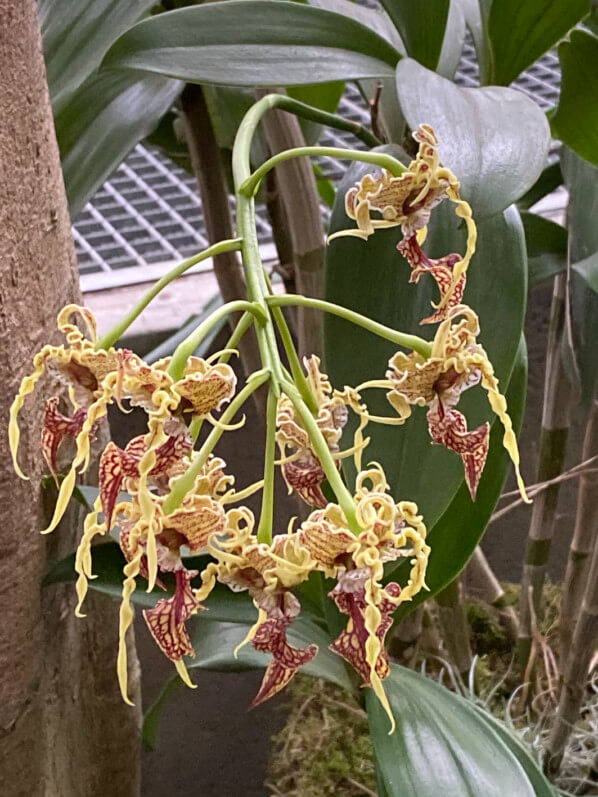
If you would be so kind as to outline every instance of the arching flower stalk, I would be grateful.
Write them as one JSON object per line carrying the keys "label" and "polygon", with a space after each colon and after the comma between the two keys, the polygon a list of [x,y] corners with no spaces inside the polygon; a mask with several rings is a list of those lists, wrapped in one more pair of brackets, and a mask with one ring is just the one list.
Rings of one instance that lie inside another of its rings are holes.
{"label": "arching flower stalk", "polygon": [[[449,169],[440,165],[437,149],[438,141],[432,127],[422,124],[412,135],[419,145],[417,156],[400,176],[394,176],[384,168],[379,175],[367,174],[346,193],[345,208],[347,216],[356,222],[357,228],[339,231],[329,236],[329,241],[342,236],[352,236],[367,240],[376,230],[400,226],[404,238],[397,246],[413,268],[410,281],[417,282],[422,273],[429,273],[436,279],[441,295],[435,313],[421,323],[431,323],[445,319],[449,307],[459,303],[463,294],[466,270],[475,251],[477,233],[470,206],[459,195],[459,180]],[[435,261],[426,257],[420,246],[433,209],[447,197],[455,206],[455,214],[465,222],[467,229],[466,251],[463,256],[451,254]],[[375,211],[381,218],[371,216]]]}

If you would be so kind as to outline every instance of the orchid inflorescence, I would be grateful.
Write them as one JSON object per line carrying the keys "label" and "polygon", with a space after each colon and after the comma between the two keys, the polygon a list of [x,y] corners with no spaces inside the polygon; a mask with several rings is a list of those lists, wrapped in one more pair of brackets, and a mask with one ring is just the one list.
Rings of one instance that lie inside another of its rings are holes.
{"label": "orchid inflorescence", "polygon": [[[405,424],[414,405],[426,406],[431,440],[456,452],[463,460],[466,482],[474,500],[489,449],[489,423],[471,431],[456,406],[463,391],[481,382],[505,430],[504,443],[515,465],[522,493],[516,438],[492,366],[477,339],[480,329],[475,312],[462,303],[468,265],[475,250],[476,230],[469,205],[460,198],[457,178],[439,163],[435,133],[425,124],[414,135],[420,150],[411,165],[369,174],[346,194],[346,212],[358,227],[334,234],[367,237],[380,228],[400,226],[404,237],[397,247],[411,265],[413,282],[430,273],[441,292],[434,314],[421,323],[439,323],[433,343],[392,330],[392,339],[411,350],[394,354],[385,373],[359,386],[334,390],[315,355],[305,358],[302,369],[258,256],[252,195],[257,189],[249,167],[248,152],[251,135],[264,111],[276,104],[269,96],[254,105],[237,137],[233,162],[237,189],[238,239],[222,244],[242,250],[248,285],[248,301],[231,302],[213,317],[237,310],[246,311],[226,349],[205,360],[192,354],[211,323],[209,318],[171,356],[150,365],[131,351],[113,347],[124,326],[98,340],[95,320],[88,309],[70,305],[60,312],[57,325],[66,337],[65,345],[44,347],[35,357],[33,374],[25,378],[11,408],[10,447],[18,474],[19,411],[45,370],[67,386],[69,411],[62,413],[58,394],[47,400],[42,429],[42,453],[60,491],[47,533],[56,528],[75,489],[76,475],[87,470],[94,432],[111,403],[143,407],[147,415],[147,432],[122,448],[109,441],[100,457],[99,494],[87,518],[75,559],[79,617],[92,573],[92,544],[95,537],[117,532],[124,561],[117,671],[123,697],[128,701],[125,635],[135,615],[131,603],[138,577],[148,580],[148,592],[165,586],[165,573],[174,581],[174,592],[143,613],[151,635],[188,685],[192,685],[183,659],[195,656],[185,623],[204,606],[217,582],[250,595],[259,614],[245,641],[271,657],[254,705],[272,696],[318,654],[316,644],[295,648],[287,641],[287,629],[301,610],[296,588],[316,572],[336,581],[328,596],[348,619],[345,629],[329,646],[355,669],[365,686],[372,687],[394,723],[382,683],[389,670],[384,641],[397,607],[424,589],[429,550],[424,522],[414,502],[394,499],[381,465],[361,463],[368,441],[363,432],[369,422]],[[252,392],[268,383],[266,463],[263,481],[239,491],[224,461],[213,452],[220,435],[241,426],[233,418]],[[467,252],[432,260],[420,249],[433,208],[446,198],[455,203],[456,213],[467,223]],[[274,467],[279,466],[287,485],[311,510],[303,523],[290,522],[285,533],[271,533]],[[250,376],[241,391],[228,361],[240,336],[254,324],[264,368]],[[383,388],[397,416],[371,416],[361,393],[369,388]],[[384,563],[408,558],[411,570],[405,584],[384,581]],[[65,440],[74,440],[75,454],[63,479],[58,477]],[[242,501],[258,489],[263,491],[259,523]],[[343,431],[351,410],[360,419],[350,445],[343,448]],[[357,474],[353,488],[348,488],[341,467],[345,458],[352,457]],[[203,572],[186,568],[187,554],[208,554]],[[280,360],[274,327],[282,329],[290,373]],[[204,422],[212,427],[199,451],[193,446]],[[380,334],[380,326],[362,317],[359,323]]]}

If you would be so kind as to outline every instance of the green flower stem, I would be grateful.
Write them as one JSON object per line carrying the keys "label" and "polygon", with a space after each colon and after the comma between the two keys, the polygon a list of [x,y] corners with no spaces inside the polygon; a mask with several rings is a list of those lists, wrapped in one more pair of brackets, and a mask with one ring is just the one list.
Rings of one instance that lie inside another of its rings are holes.
{"label": "green flower stem", "polygon": [[283,151],[275,155],[266,161],[241,184],[239,190],[241,194],[250,197],[254,196],[258,189],[261,181],[268,172],[282,162],[293,158],[305,156],[326,156],[363,162],[376,165],[389,171],[396,178],[406,171],[406,167],[399,161],[390,155],[379,152],[371,152],[324,146],[306,146]]}
{"label": "green flower stem", "polygon": [[187,360],[191,357],[205,335],[214,324],[223,317],[231,313],[239,311],[245,311],[253,314],[260,324],[265,323],[269,317],[264,308],[257,304],[243,300],[236,300],[225,304],[216,310],[189,335],[176,349],[167,370],[168,374],[176,381],[182,378]]}
{"label": "green flower stem", "polygon": [[241,238],[227,240],[221,241],[201,252],[183,261],[160,279],[150,288],[121,321],[113,327],[101,338],[95,343],[95,349],[109,349],[124,333],[155,297],[171,282],[193,266],[204,260],[226,252],[241,250]]}
{"label": "green flower stem", "polygon": [[355,501],[345,485],[325,439],[315,420],[296,387],[288,382],[283,382],[282,388],[293,404],[310,439],[314,451],[322,466],[328,481],[347,520],[350,529],[356,536],[361,533],[362,529],[357,519]]}
{"label": "green flower stem", "polygon": [[[193,488],[197,478],[224,430],[219,426],[215,426],[210,433],[188,469],[184,474],[174,480],[169,494],[166,498],[163,505],[163,511],[165,515],[170,514],[180,506],[186,496]],[[235,415],[252,393],[271,377],[270,372],[265,369],[251,375],[246,384],[224,411],[219,420],[224,425],[229,424]]]}
{"label": "green flower stem", "polygon": [[239,320],[233,332],[227,342],[224,351],[217,361],[220,363],[227,363],[232,355],[232,350],[236,349],[239,342],[245,333],[254,321],[254,317],[252,313],[245,311]]}
{"label": "green flower stem", "polygon": [[398,345],[416,352],[427,359],[431,356],[432,344],[417,336],[399,332],[358,313],[341,306],[325,301],[292,294],[288,295],[268,297],[265,302],[272,308],[289,305],[294,306],[300,305],[315,308],[336,315]]}
{"label": "green flower stem", "polygon": [[271,389],[268,394],[266,414],[267,418],[264,473],[264,483],[262,495],[261,513],[257,530],[257,542],[271,544],[272,540],[274,492],[275,460],[275,446],[277,399]]}
{"label": "green flower stem", "polygon": [[317,416],[319,408],[303,370],[289,330],[288,326],[280,308],[273,307],[273,316],[278,328],[280,335],[289,363],[293,380],[299,390],[304,401],[314,415]]}
{"label": "green flower stem", "polygon": [[369,147],[379,146],[383,143],[366,127],[360,124],[333,113],[327,112],[294,99],[286,95],[273,93],[264,97],[272,103],[269,107],[275,107],[290,112],[299,117],[330,127],[352,133],[355,137],[359,139]]}

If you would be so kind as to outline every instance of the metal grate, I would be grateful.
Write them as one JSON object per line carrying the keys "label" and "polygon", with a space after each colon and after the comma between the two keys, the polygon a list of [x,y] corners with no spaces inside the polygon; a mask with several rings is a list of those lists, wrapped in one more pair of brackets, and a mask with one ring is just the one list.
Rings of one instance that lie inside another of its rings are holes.
{"label": "metal grate", "polygon": [[[158,278],[176,262],[207,246],[202,208],[194,178],[155,149],[140,144],[95,195],[75,221],[73,230],[77,251],[83,292],[87,292],[134,284]],[[557,56],[549,52],[516,81],[515,86],[529,95],[544,109],[555,106],[561,81]],[[368,111],[362,96],[354,85],[349,84],[339,106],[340,114],[354,120],[367,123]],[[478,68],[473,47],[470,41],[466,41],[457,76],[457,83],[464,86],[478,86]],[[259,236],[264,246],[264,258],[271,258],[274,254],[271,231],[264,209],[258,207],[257,219]],[[351,134],[325,129],[321,139],[322,144],[335,146],[344,145],[357,146]],[[331,157],[320,160],[324,175],[336,180],[343,172],[342,165]],[[194,268],[203,271],[211,269],[211,261],[205,261]]]}

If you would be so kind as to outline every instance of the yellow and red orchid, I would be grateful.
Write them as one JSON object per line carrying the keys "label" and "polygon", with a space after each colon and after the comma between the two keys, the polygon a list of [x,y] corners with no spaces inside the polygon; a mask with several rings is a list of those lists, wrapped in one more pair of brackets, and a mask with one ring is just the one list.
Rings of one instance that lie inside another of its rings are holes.
{"label": "yellow and red orchid", "polygon": [[226,533],[220,536],[214,535],[208,543],[208,551],[216,561],[209,564],[202,575],[203,585],[195,595],[201,601],[208,596],[217,580],[235,591],[248,591],[258,611],[258,619],[242,644],[250,641],[257,650],[272,654],[272,658],[267,668],[259,691],[251,704],[256,705],[268,699],[281,690],[291,679],[299,667],[305,665],[315,657],[318,647],[313,644],[303,648],[295,648],[287,642],[286,633],[289,626],[299,613],[301,606],[290,590],[307,579],[315,564],[307,549],[302,545],[299,534],[292,532],[275,536],[271,544],[258,542],[253,530],[254,526],[253,514],[245,506],[228,511]]}
{"label": "yellow and red orchid", "polygon": [[[357,227],[336,232],[328,240],[343,236],[353,236],[366,240],[378,229],[400,226],[404,238],[398,247],[414,269],[410,281],[417,281],[422,273],[430,273],[437,281],[441,294],[435,313],[425,322],[436,322],[446,317],[446,306],[459,303],[464,290],[466,270],[475,251],[477,232],[470,205],[459,196],[460,185],[456,176],[447,168],[440,165],[437,148],[438,140],[431,126],[423,124],[412,135],[419,146],[417,156],[402,174],[394,176],[384,168],[379,175],[366,174],[345,196],[346,215],[357,223]],[[465,222],[468,234],[465,255],[449,255],[437,261],[427,259],[420,248],[433,209],[446,198],[455,203],[455,214]],[[380,214],[381,218],[372,218],[372,212]],[[460,294],[458,299],[453,298],[455,294]]]}
{"label": "yellow and red orchid", "polygon": [[427,406],[429,431],[433,440],[458,453],[463,460],[466,482],[474,501],[488,452],[490,425],[486,423],[469,432],[465,417],[455,408],[463,391],[479,383],[487,391],[489,404],[505,428],[503,442],[515,467],[519,489],[526,500],[525,488],[519,470],[519,452],[505,398],[501,393],[493,368],[484,349],[477,341],[479,330],[478,317],[472,309],[463,304],[452,309],[448,318],[439,325],[432,346],[431,356],[427,359],[415,352],[408,354],[399,352],[390,360],[385,382],[376,384],[389,388],[387,398],[398,414],[398,422],[403,422],[411,415],[411,406]]}
{"label": "yellow and red orchid", "polygon": [[[330,594],[340,610],[349,616],[346,630],[331,644],[331,649],[349,661],[363,678],[363,686],[371,686],[387,711],[394,729],[394,720],[381,682],[388,673],[388,664],[384,648],[384,638],[392,622],[392,615],[400,603],[409,600],[425,586],[425,575],[430,548],[426,543],[426,528],[415,504],[407,501],[395,502],[388,492],[389,487],[381,467],[375,464],[357,476],[355,498],[358,522],[363,530],[357,536],[353,533],[340,507],[330,503],[325,509],[313,511],[296,534],[316,563],[316,568],[329,577],[337,578],[337,584]],[[394,583],[382,586],[383,563],[407,556],[411,562],[410,576],[405,587]]]}
{"label": "yellow and red orchid", "polygon": [[[276,422],[277,429],[276,438],[281,454],[281,469],[290,492],[295,491],[310,507],[325,507],[327,502],[320,486],[326,477],[322,465],[313,450],[309,435],[303,427],[292,402],[285,394],[278,399]],[[339,392],[334,392],[326,374],[320,371],[320,360],[316,355],[304,358],[308,385],[315,399],[318,409],[316,421],[332,454],[339,455],[339,443],[348,415],[345,398]]]}

